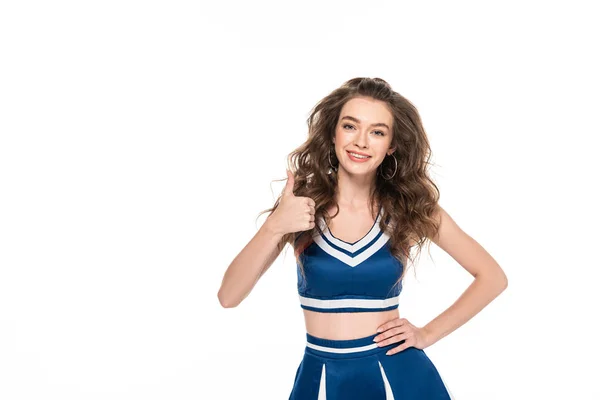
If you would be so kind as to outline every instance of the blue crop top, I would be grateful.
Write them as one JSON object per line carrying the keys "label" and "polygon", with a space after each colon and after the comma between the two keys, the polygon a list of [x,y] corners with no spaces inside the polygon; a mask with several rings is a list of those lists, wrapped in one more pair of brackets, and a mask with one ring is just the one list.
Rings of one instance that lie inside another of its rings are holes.
{"label": "blue crop top", "polygon": [[323,218],[319,218],[317,222],[318,229],[312,237],[312,241],[297,257],[303,263],[306,280],[302,277],[299,264],[297,261],[298,290],[301,307],[308,310],[323,312],[366,312],[392,310],[398,307],[400,293],[402,289],[401,282],[396,284],[403,270],[403,264],[393,256],[389,250],[389,236],[378,227],[384,211],[381,206],[378,215],[372,227],[364,237],[354,243],[350,243],[336,238],[332,235]]}

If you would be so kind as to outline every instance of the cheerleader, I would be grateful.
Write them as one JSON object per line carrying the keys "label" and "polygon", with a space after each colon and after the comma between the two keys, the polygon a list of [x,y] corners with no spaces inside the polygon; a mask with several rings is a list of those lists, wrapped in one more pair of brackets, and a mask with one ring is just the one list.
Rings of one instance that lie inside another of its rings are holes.
{"label": "cheerleader", "polygon": [[[417,109],[380,78],[355,78],[346,82],[315,105],[308,119],[308,139],[290,154],[286,185],[260,229],[227,268],[217,295],[223,307],[234,307],[240,304],[288,243],[293,247],[296,258],[299,302],[304,314],[306,330],[306,346],[291,386],[289,400],[404,400],[453,399],[451,392],[424,350],[463,325],[507,288],[507,277],[499,265],[486,250],[460,228],[439,203],[439,190],[428,174],[431,149]],[[474,280],[458,300],[424,326],[417,326],[399,315],[398,308],[403,278],[424,245],[434,243],[446,252],[473,276]]]}

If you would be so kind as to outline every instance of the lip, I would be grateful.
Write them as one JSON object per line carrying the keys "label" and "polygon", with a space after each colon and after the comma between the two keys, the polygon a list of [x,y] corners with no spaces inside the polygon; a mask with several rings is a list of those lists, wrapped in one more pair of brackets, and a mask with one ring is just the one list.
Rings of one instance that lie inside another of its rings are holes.
{"label": "lip", "polygon": [[354,163],[366,163],[370,161],[371,156],[368,156],[364,158],[358,158],[358,157],[353,155],[349,152],[347,152],[347,155],[349,159],[350,160]]}
{"label": "lip", "polygon": [[354,153],[359,155],[371,157],[369,154],[364,153],[356,151],[347,151],[347,153]]}

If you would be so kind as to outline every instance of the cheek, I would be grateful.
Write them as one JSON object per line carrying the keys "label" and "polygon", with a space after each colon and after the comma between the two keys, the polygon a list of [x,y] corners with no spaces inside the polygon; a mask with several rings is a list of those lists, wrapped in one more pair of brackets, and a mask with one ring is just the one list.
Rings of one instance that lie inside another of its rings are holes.
{"label": "cheek", "polygon": [[343,132],[336,134],[335,141],[335,145],[338,149],[338,151],[342,152],[346,148],[352,143],[352,138],[347,135],[347,134]]}
{"label": "cheek", "polygon": [[378,157],[376,161],[377,165],[379,165],[384,162],[385,162],[387,157],[388,157],[386,151],[384,150],[382,150],[382,152],[378,154]]}
{"label": "cheek", "polygon": [[384,160],[383,158],[379,158],[381,159],[374,160],[373,162],[378,168]]}
{"label": "cheek", "polygon": [[343,143],[345,144],[349,139],[352,135],[351,132],[346,131],[342,129],[338,129],[336,132],[336,141],[339,141],[340,144]]}

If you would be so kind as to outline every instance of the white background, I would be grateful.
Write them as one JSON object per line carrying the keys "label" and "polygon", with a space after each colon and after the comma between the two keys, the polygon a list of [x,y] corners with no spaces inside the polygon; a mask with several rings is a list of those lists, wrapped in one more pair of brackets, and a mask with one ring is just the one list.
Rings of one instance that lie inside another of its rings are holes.
{"label": "white background", "polygon": [[[432,175],[441,190],[441,204],[463,229],[487,249],[508,274],[509,288],[472,320],[426,350],[457,399],[600,399],[597,379],[599,350],[598,172],[599,100],[598,23],[590,1],[417,2],[241,2],[207,3],[171,1],[38,2],[5,1],[0,8],[0,399],[287,399],[305,346],[305,325],[297,296],[294,256],[289,246],[238,308],[222,309],[216,297],[225,269],[265,220],[257,214],[272,206],[285,178],[286,155],[306,139],[306,119],[314,103],[353,76],[382,77],[418,107],[434,152]],[[425,249],[415,275],[408,274],[399,313],[421,326],[451,305],[473,279],[448,255],[431,244],[431,259]]]}

